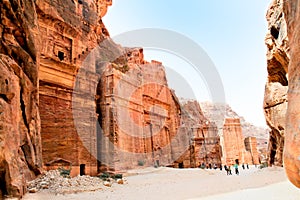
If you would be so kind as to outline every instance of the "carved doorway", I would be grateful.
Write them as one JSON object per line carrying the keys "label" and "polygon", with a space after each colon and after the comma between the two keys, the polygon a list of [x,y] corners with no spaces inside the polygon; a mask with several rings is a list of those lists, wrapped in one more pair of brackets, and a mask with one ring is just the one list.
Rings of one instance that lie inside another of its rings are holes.
{"label": "carved doorway", "polygon": [[82,176],[86,174],[85,171],[85,164],[80,164],[80,176]]}

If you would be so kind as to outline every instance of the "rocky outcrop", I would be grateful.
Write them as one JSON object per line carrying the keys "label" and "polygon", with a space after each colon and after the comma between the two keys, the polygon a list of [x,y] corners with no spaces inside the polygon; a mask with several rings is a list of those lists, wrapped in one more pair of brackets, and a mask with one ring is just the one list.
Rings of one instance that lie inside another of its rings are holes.
{"label": "rocky outcrop", "polygon": [[271,129],[270,134],[268,151],[269,163],[271,165],[276,164],[274,165],[283,166],[283,153],[284,137],[286,129],[286,112],[288,103],[287,99],[288,83],[288,64],[290,60],[286,21],[285,20],[283,10],[283,0],[274,0],[272,3],[267,13],[268,29],[269,30],[266,36],[265,42],[268,48],[267,55],[267,60],[268,80],[265,87],[264,107],[266,122]]}
{"label": "rocky outcrop", "polygon": [[288,95],[288,105],[286,117],[286,126],[284,152],[284,163],[285,167],[288,177],[293,184],[300,188],[300,142],[299,125],[300,113],[299,108],[299,104],[300,94],[299,96],[300,84],[299,80],[300,76],[299,66],[300,60],[299,56],[300,50],[299,32],[300,26],[300,18],[299,14],[300,6],[300,1],[296,0],[288,0],[283,2],[284,13],[287,24],[287,33],[289,40],[289,48],[290,61],[288,67],[288,88],[289,86]]}
{"label": "rocky outcrop", "polygon": [[39,42],[34,35],[38,33],[38,28],[35,5],[33,0],[18,0],[14,1],[2,1],[0,5],[1,18],[0,23],[0,119],[0,199],[4,195],[20,197],[26,192],[26,182],[33,179],[41,173],[42,162],[40,128],[40,121],[38,105],[38,82]]}
{"label": "rocky outcrop", "polygon": [[201,164],[214,166],[214,164],[220,167],[222,153],[220,143],[220,138],[218,134],[218,129],[216,125],[208,120],[204,115],[200,106],[198,102],[194,100],[181,100],[181,113],[183,126],[181,127],[186,129],[187,134],[190,134],[190,142],[188,151],[183,154],[179,159],[175,161],[175,167],[180,167],[184,168],[191,167],[198,167],[202,165]]}

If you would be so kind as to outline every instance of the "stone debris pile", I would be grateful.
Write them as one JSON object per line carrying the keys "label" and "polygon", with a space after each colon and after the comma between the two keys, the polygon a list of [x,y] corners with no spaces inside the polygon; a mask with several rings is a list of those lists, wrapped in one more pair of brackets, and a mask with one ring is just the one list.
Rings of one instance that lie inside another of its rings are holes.
{"label": "stone debris pile", "polygon": [[123,185],[124,179],[119,179],[115,181],[114,179],[110,178],[104,181],[98,177],[84,176],[77,176],[72,178],[68,177],[63,177],[58,170],[50,170],[40,177],[32,181],[27,183],[28,192],[33,193],[40,192],[38,191],[43,191],[58,194],[63,194],[83,192],[90,191],[94,191],[103,189],[105,185],[106,186],[111,187],[114,182],[120,184],[121,181]]}

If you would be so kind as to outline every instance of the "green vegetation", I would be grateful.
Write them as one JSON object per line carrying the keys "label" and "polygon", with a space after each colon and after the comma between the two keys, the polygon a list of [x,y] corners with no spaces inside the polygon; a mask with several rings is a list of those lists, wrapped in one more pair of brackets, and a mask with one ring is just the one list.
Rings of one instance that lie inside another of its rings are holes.
{"label": "green vegetation", "polygon": [[260,169],[267,168],[268,167],[268,163],[266,162],[262,162],[264,163],[261,163],[259,167]]}
{"label": "green vegetation", "polygon": [[65,178],[69,178],[70,176],[71,168],[70,166],[70,169],[66,169],[62,167],[59,167],[58,169],[60,173],[60,175],[64,177]]}
{"label": "green vegetation", "polygon": [[143,160],[138,160],[138,166],[144,166],[144,164],[145,164]]}
{"label": "green vegetation", "polygon": [[98,177],[104,181],[109,181],[110,178],[117,180],[117,179],[121,179],[123,178],[123,174],[109,174],[108,172],[104,172],[102,173],[98,176]]}

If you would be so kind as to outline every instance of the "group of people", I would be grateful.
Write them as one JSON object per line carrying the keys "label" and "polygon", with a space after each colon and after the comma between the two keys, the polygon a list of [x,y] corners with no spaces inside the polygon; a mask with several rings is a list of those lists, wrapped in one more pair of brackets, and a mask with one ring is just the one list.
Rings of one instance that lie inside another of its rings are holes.
{"label": "group of people", "polygon": [[[232,175],[231,168],[230,164],[229,166],[227,166],[225,164],[224,168],[227,173],[227,175]],[[239,165],[237,161],[233,166],[233,167],[235,170],[235,174],[238,175],[239,175],[239,168],[238,170]],[[243,162],[242,167],[244,171],[245,167],[244,163]],[[246,163],[246,168],[249,169],[249,165],[247,164]]]}
{"label": "group of people", "polygon": [[[203,164],[199,165],[199,168],[206,169],[204,168],[209,169],[215,169],[220,168],[221,171],[223,167],[221,163],[219,166],[219,168],[216,164],[212,164],[210,163],[205,165],[205,163],[201,163]],[[238,160],[236,160],[234,165],[231,166],[233,167],[235,171],[236,176],[237,175],[239,175],[239,164]],[[224,168],[227,174],[228,175],[232,175],[231,167],[230,165],[224,165]],[[247,163],[246,166],[243,162],[242,167],[243,171],[245,168],[249,169],[249,165]]]}

